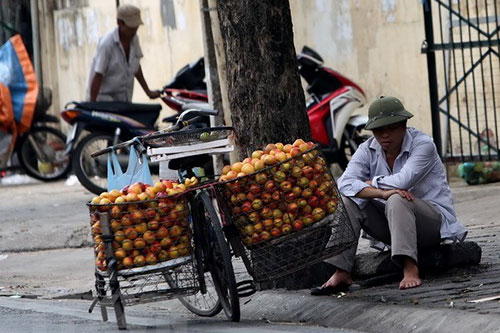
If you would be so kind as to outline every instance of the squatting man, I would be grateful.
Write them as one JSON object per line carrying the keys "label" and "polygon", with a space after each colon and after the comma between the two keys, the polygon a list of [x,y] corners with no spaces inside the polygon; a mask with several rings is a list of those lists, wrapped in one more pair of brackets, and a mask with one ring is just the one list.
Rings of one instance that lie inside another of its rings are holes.
{"label": "squatting man", "polygon": [[[418,253],[419,249],[437,246],[444,240],[463,241],[467,233],[466,229],[457,221],[451,192],[446,179],[445,169],[431,138],[419,130],[407,126],[407,120],[414,115],[407,111],[399,99],[387,96],[383,96],[376,99],[369,107],[369,120],[364,129],[373,131],[373,136],[361,145],[355,153],[342,176],[338,179],[338,185],[357,241],[362,229],[374,247],[383,248],[390,247],[392,260],[403,269],[403,278],[399,284],[400,290],[421,286],[421,281],[418,265]],[[347,291],[352,282],[351,271],[354,264],[357,247],[357,244],[340,255],[325,260],[336,267],[336,272],[320,287],[312,288],[311,295],[324,295]]]}

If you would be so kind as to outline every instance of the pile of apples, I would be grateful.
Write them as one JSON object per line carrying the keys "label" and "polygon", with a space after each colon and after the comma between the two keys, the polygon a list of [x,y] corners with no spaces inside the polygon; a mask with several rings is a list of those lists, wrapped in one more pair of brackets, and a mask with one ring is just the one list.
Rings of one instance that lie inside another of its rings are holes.
{"label": "pile of apples", "polygon": [[109,222],[113,235],[112,247],[118,264],[118,269],[138,267],[150,265],[187,255],[192,252],[191,241],[192,235],[188,219],[189,212],[186,200],[181,194],[199,182],[194,176],[182,184],[167,180],[159,181],[153,186],[139,182],[135,183],[120,190],[113,190],[109,192],[104,192],[92,199],[90,207],[91,230],[93,238],[96,261],[95,262],[97,268],[104,271],[108,269],[106,260],[105,245],[103,241],[100,213],[109,212]]}
{"label": "pile of apples", "polygon": [[287,234],[300,231],[323,219],[327,215],[335,212],[339,198],[334,190],[334,183],[324,159],[320,156],[313,143],[298,139],[292,144],[269,144],[262,150],[254,151],[251,156],[242,161],[224,167],[220,180],[225,187],[224,192],[232,211],[232,217],[239,230],[243,243],[248,246],[280,237]]}

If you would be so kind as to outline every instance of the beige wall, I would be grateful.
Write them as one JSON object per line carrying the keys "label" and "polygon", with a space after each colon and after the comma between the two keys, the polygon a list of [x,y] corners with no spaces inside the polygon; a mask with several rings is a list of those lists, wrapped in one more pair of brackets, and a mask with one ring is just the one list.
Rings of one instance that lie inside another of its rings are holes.
{"label": "beige wall", "polygon": [[[419,52],[424,37],[423,18],[420,0],[290,0],[294,26],[295,42],[298,51],[305,44],[318,51],[325,60],[326,65],[340,72],[359,84],[365,91],[370,100],[382,94],[399,96],[415,115],[410,124],[431,133],[427,79],[426,57]],[[115,25],[115,0],[74,0],[67,9],[60,5],[53,7],[54,47],[43,53],[56,68],[47,79],[58,92],[58,99],[55,104],[60,108],[68,101],[82,99],[85,93],[88,71],[98,38]],[[146,79],[151,88],[160,88],[171,79],[178,69],[202,55],[203,50],[198,0],[142,0],[128,1],[122,0],[121,3],[133,3],[141,8],[145,25],[140,28],[138,33],[145,56],[141,62]],[[165,22],[161,15],[161,3],[173,5],[175,15]],[[141,102],[149,101],[136,81],[134,101]],[[38,0],[42,2],[57,2],[54,0]]]}
{"label": "beige wall", "polygon": [[430,108],[427,79],[426,57],[420,53],[421,43],[425,39],[424,32],[422,6],[420,0],[316,0],[312,1],[290,0],[294,26],[295,45],[298,51],[305,44],[318,51],[325,61],[326,65],[342,73],[361,86],[370,101],[381,95],[392,95],[400,98],[408,109],[416,116],[408,123],[419,128],[431,134],[430,115]]}
{"label": "beige wall", "polygon": [[[54,108],[61,109],[68,101],[84,99],[88,77],[88,72],[99,38],[116,26],[115,0],[88,0],[74,1],[65,6],[50,0],[44,0],[48,3],[52,3],[52,7],[46,6],[46,19],[50,20],[50,13],[53,17],[53,37],[45,35],[46,45],[44,55],[47,67],[56,69],[52,72],[45,73],[45,80],[55,90]],[[141,8],[144,25],[139,28],[138,33],[144,57],[141,62],[143,72],[150,89],[159,89],[171,80],[177,71],[186,64],[203,56],[203,50],[198,0],[173,0],[169,1],[147,0],[126,1],[122,0],[121,3],[131,3]],[[134,102],[151,102],[136,80],[134,90]],[[169,3],[173,9],[167,17],[162,18],[162,3]],[[163,105],[164,115],[173,112]]]}

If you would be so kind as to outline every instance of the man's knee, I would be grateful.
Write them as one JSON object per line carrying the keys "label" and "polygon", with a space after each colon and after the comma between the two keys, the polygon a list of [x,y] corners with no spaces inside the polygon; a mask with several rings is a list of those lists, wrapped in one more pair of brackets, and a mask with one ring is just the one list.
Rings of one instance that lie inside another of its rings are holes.
{"label": "man's knee", "polygon": [[402,208],[411,209],[411,202],[406,199],[400,195],[398,194],[392,194],[387,200],[385,210],[387,215],[388,210],[396,208]]}

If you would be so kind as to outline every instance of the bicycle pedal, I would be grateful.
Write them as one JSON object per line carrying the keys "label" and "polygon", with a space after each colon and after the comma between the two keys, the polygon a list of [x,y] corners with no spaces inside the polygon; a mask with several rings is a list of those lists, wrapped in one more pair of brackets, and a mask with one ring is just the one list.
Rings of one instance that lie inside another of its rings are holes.
{"label": "bicycle pedal", "polygon": [[253,295],[257,291],[253,280],[244,280],[236,283],[239,298],[240,297],[247,297]]}

